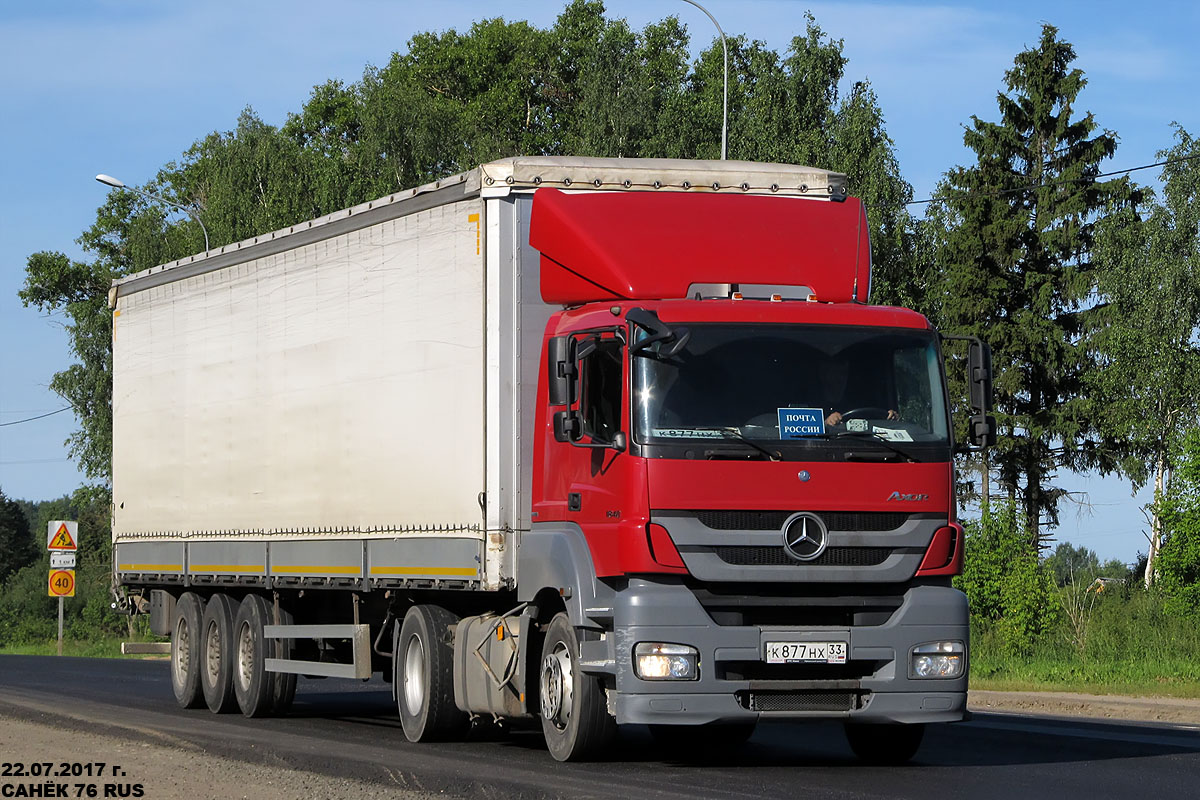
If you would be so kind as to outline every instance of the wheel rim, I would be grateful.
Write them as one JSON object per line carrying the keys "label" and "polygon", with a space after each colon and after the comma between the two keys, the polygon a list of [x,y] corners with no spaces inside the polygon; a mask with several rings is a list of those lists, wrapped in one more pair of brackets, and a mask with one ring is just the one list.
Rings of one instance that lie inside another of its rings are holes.
{"label": "wheel rim", "polygon": [[403,693],[406,707],[410,715],[419,716],[424,703],[425,691],[424,669],[425,661],[424,645],[419,635],[413,634],[409,639],[405,648],[403,680]]}
{"label": "wheel rim", "polygon": [[253,635],[249,623],[243,623],[239,630],[237,654],[237,673],[240,686],[245,691],[249,690],[254,667]]}
{"label": "wheel rim", "polygon": [[570,652],[564,642],[558,641],[551,653],[543,659],[541,673],[540,688],[542,716],[560,730],[567,726],[573,709],[573,664]]}
{"label": "wheel rim", "polygon": [[214,620],[209,623],[205,633],[205,671],[209,685],[214,687],[217,683],[221,665],[221,640],[219,624]]}
{"label": "wheel rim", "polygon": [[177,686],[183,686],[186,682],[190,664],[190,634],[187,621],[181,616],[177,623],[173,638],[174,645],[173,676]]}

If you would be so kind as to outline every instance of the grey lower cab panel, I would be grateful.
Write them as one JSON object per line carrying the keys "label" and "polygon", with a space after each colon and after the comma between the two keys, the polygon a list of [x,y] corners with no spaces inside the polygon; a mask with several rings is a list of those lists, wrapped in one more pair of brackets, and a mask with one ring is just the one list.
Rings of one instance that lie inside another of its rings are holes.
{"label": "grey lower cab panel", "polygon": [[[695,724],[793,718],[834,718],[866,722],[899,723],[958,721],[965,715],[966,676],[954,679],[917,679],[909,674],[910,653],[917,644],[940,641],[968,642],[966,596],[951,587],[917,586],[903,592],[899,608],[883,624],[828,626],[774,625],[716,625],[708,615],[693,590],[679,582],[631,578],[627,589],[617,593],[613,633],[606,641],[594,643],[584,654],[597,664],[589,672],[614,674],[613,704],[619,724]],[[698,679],[685,681],[642,680],[635,671],[633,653],[637,643],[658,642],[688,645],[698,650]],[[769,664],[765,657],[767,642],[845,642],[847,657],[844,664]]]}
{"label": "grey lower cab panel", "polygon": [[483,540],[477,534],[464,536],[434,535],[363,539],[202,539],[118,542],[114,547],[114,567],[119,583],[127,585],[234,585],[274,587],[390,588],[394,587],[479,588],[484,558]]}

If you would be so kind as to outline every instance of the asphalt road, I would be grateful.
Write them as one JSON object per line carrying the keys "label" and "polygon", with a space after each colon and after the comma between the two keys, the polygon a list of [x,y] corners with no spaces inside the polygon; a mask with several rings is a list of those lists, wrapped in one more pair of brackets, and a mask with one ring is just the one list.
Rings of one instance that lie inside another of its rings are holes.
{"label": "asphalt road", "polygon": [[867,767],[856,762],[835,723],[761,725],[745,751],[722,758],[665,755],[643,729],[626,730],[608,762],[588,764],[558,764],[547,754],[537,731],[480,732],[465,742],[415,746],[404,739],[386,683],[302,679],[293,712],[287,718],[248,720],[238,715],[215,716],[206,710],[183,711],[174,704],[166,662],[0,656],[0,714],[203,750],[225,757],[455,796],[497,798],[619,798],[623,800],[686,798],[971,798],[1194,797],[1200,782],[1200,730],[1181,726],[1104,722],[979,713],[970,722],[931,728],[913,764],[903,767]]}

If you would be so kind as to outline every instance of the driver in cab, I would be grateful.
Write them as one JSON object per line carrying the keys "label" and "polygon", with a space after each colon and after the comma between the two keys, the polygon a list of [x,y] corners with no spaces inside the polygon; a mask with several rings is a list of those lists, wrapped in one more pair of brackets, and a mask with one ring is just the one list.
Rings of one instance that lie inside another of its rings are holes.
{"label": "driver in cab", "polygon": [[[885,410],[869,403],[854,403],[870,393],[862,391],[866,387],[849,385],[853,383],[862,383],[861,377],[867,372],[858,371],[859,380],[851,381],[851,373],[850,364],[845,360],[832,360],[823,364],[820,372],[822,387],[827,398],[840,398],[840,402],[830,402],[825,406],[831,409],[825,418],[825,425],[829,427],[841,425],[845,418],[862,418],[879,415]],[[893,409],[886,409],[886,420],[899,420],[899,414]],[[833,410],[837,408],[847,409],[843,411]]]}

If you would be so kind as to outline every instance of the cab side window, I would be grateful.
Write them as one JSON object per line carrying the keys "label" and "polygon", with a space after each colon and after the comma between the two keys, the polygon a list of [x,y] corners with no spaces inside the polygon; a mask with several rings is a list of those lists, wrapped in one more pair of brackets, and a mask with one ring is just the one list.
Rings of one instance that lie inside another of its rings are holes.
{"label": "cab side window", "polygon": [[580,410],[583,423],[583,432],[594,440],[601,442],[611,442],[615,434],[621,430],[620,418],[622,393],[622,345],[617,339],[607,339],[600,342],[595,352],[582,361],[580,396]]}

